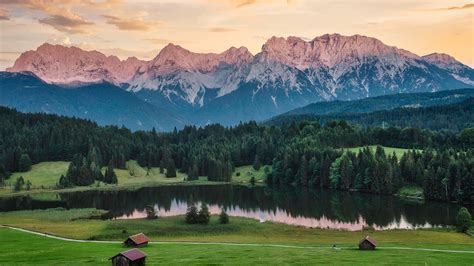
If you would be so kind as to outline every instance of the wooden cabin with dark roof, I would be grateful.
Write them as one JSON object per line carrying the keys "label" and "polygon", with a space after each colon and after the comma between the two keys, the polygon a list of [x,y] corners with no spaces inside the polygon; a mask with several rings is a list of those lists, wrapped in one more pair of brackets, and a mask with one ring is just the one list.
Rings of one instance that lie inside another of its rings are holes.
{"label": "wooden cabin with dark roof", "polygon": [[147,236],[142,233],[141,233],[134,235],[130,236],[123,242],[124,246],[131,247],[140,247],[148,245],[149,239]]}
{"label": "wooden cabin with dark roof", "polygon": [[362,250],[374,250],[376,248],[377,244],[377,243],[374,239],[369,236],[367,236],[359,242],[359,249]]}
{"label": "wooden cabin with dark roof", "polygon": [[109,259],[112,260],[112,265],[115,266],[144,266],[147,254],[135,248],[118,254]]}

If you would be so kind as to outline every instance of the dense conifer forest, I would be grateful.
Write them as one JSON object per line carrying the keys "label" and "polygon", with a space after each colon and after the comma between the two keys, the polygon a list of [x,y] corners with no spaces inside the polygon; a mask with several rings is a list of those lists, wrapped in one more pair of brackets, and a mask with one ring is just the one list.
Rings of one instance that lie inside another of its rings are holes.
{"label": "dense conifer forest", "polygon": [[[330,121],[322,125],[316,122],[295,122],[281,127],[265,125],[250,122],[227,128],[219,125],[211,125],[201,128],[190,126],[168,133],[158,133],[154,130],[133,132],[128,129],[113,126],[101,127],[91,121],[43,114],[23,114],[11,109],[0,108],[0,181],[6,180],[11,172],[23,171],[33,163],[58,160],[72,161],[67,177],[58,177],[58,184],[63,187],[90,184],[96,180],[112,183],[117,182],[112,168],[124,168],[127,160],[135,158],[142,167],[160,167],[173,175],[173,170],[187,173],[190,180],[205,175],[211,181],[230,181],[234,167],[245,165],[271,165],[266,182],[270,185],[290,185],[347,190],[357,190],[382,194],[392,194],[405,185],[417,185],[425,188],[425,197],[432,200],[474,202],[474,128],[468,128],[459,133],[414,128],[380,127],[363,127],[343,121]],[[367,148],[355,154],[343,148],[378,145],[414,149],[399,158],[393,154],[388,154],[380,147],[374,152]],[[109,171],[104,176],[99,169],[105,165]]]}
{"label": "dense conifer forest", "polygon": [[474,127],[474,98],[469,98],[460,102],[446,105],[438,105],[427,107],[417,107],[419,108],[407,107],[397,108],[389,110],[380,110],[372,112],[351,113],[345,112],[320,115],[310,114],[293,114],[281,115],[269,120],[265,123],[272,125],[282,125],[289,124],[293,122],[304,121],[317,121],[321,123],[325,123],[332,120],[343,120],[367,126],[385,126],[408,127],[427,128],[433,130],[438,130],[461,131],[467,127]]}

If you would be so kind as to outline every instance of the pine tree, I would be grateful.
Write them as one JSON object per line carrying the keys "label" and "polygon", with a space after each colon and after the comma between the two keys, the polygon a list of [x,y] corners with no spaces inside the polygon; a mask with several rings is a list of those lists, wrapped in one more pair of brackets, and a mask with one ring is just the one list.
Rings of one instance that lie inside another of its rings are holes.
{"label": "pine tree", "polygon": [[198,212],[197,208],[194,204],[189,206],[186,213],[185,218],[186,223],[190,224],[194,224],[198,222]]}
{"label": "pine tree", "polygon": [[112,161],[110,161],[105,173],[104,180],[105,183],[112,184],[117,184],[118,182],[118,180],[115,172],[114,171],[113,165]]}
{"label": "pine tree", "polygon": [[210,213],[208,207],[205,203],[202,203],[201,206],[201,208],[198,214],[198,223],[204,224],[208,224],[210,220]]}
{"label": "pine tree", "polygon": [[198,180],[199,179],[199,175],[198,168],[196,164],[193,164],[192,168],[189,171],[188,176],[188,180],[190,181],[194,180]]}
{"label": "pine tree", "polygon": [[167,178],[176,177],[176,167],[173,159],[170,159],[167,166],[166,172],[166,176]]}
{"label": "pine tree", "polygon": [[229,217],[227,213],[226,213],[224,209],[223,208],[219,216],[219,223],[222,224],[228,224],[229,222]]}
{"label": "pine tree", "polygon": [[19,171],[22,172],[26,172],[31,170],[32,163],[30,158],[28,154],[21,154],[18,164]]}
{"label": "pine tree", "polygon": [[164,162],[165,161],[161,160],[159,166],[159,170],[160,174],[164,174],[164,169],[165,165],[164,167]]}
{"label": "pine tree", "polygon": [[260,169],[261,165],[260,159],[258,155],[259,154],[255,155],[254,161],[252,167],[253,165],[253,170],[254,168],[257,172]]}
{"label": "pine tree", "polygon": [[463,207],[461,207],[457,215],[457,227],[459,231],[464,233],[468,231],[469,229],[473,224],[472,217],[467,208]]}
{"label": "pine tree", "polygon": [[22,190],[25,183],[24,180],[23,176],[20,176],[20,177],[16,179],[15,184],[13,189],[16,193],[17,192]]}

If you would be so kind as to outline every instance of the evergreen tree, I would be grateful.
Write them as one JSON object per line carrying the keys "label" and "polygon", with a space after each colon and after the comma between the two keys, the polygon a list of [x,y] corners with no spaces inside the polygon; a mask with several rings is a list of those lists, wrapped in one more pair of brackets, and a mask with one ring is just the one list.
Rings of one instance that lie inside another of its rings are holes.
{"label": "evergreen tree", "polygon": [[194,204],[189,206],[186,213],[185,218],[186,223],[190,224],[194,224],[198,222],[198,212],[197,208]]}
{"label": "evergreen tree", "polygon": [[252,176],[250,180],[250,184],[253,186],[255,186],[256,181],[254,176]]}
{"label": "evergreen tree", "polygon": [[156,213],[155,209],[153,205],[147,205],[145,208],[145,210],[147,214],[147,219],[157,219],[158,217]]}
{"label": "evergreen tree", "polygon": [[20,159],[19,157],[18,167],[20,172],[26,172],[31,170],[32,163],[30,158],[28,154],[21,154]]}
{"label": "evergreen tree", "polygon": [[198,168],[196,164],[193,164],[192,168],[188,171],[188,180],[193,181],[193,180],[197,180],[199,179],[199,175]]}
{"label": "evergreen tree", "polygon": [[260,169],[261,165],[260,159],[258,155],[259,154],[255,155],[254,161],[252,167],[253,165],[253,170],[254,168],[257,172]]}
{"label": "evergreen tree", "polygon": [[112,161],[110,161],[108,166],[106,170],[104,178],[104,182],[110,184],[117,184],[118,182],[118,180],[116,174],[114,170]]}
{"label": "evergreen tree", "polygon": [[24,180],[23,176],[21,176],[17,178],[15,182],[13,190],[16,192],[18,192],[22,190],[25,183]]}
{"label": "evergreen tree", "polygon": [[208,224],[210,220],[210,213],[208,207],[205,203],[203,203],[201,204],[201,208],[199,211],[198,216],[198,220],[197,218],[198,223],[204,224]]}
{"label": "evergreen tree", "polygon": [[176,177],[176,167],[173,159],[169,159],[168,164],[166,170],[166,176],[167,178]]}
{"label": "evergreen tree", "polygon": [[161,160],[159,166],[159,170],[160,174],[164,174],[164,169],[165,165],[164,167],[164,162],[165,161]]}
{"label": "evergreen tree", "polygon": [[457,215],[457,227],[460,232],[466,233],[472,225],[473,223],[471,215],[467,209],[468,208],[462,207],[459,211]]}
{"label": "evergreen tree", "polygon": [[219,223],[222,224],[228,224],[229,222],[229,217],[227,213],[226,213],[224,209],[223,208],[219,216]]}
{"label": "evergreen tree", "polygon": [[28,191],[31,189],[32,185],[31,181],[29,180],[28,179],[25,185],[25,189]]}

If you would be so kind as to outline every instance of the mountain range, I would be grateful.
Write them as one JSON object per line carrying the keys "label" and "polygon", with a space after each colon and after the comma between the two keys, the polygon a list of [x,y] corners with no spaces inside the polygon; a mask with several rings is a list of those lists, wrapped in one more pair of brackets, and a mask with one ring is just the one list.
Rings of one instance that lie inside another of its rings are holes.
{"label": "mountain range", "polygon": [[[173,44],[165,46],[150,62],[132,57],[124,60],[95,51],[85,51],[78,48],[47,44],[43,44],[35,51],[24,52],[6,72],[15,73],[21,72],[26,76],[39,79],[43,87],[60,92],[62,99],[55,99],[64,107],[46,107],[52,103],[38,101],[28,111],[48,111],[68,115],[75,115],[96,120],[92,117],[84,116],[87,108],[99,108],[83,102],[81,109],[77,106],[82,100],[75,101],[85,89],[92,95],[96,94],[97,104],[107,99],[107,94],[114,86],[114,93],[123,92],[121,111],[134,109],[140,119],[134,117],[123,123],[133,129],[157,128],[163,130],[188,124],[220,123],[230,126],[241,121],[254,120],[261,121],[283,113],[312,103],[339,100],[348,101],[389,94],[402,93],[431,92],[462,88],[472,88],[474,84],[474,70],[445,54],[433,54],[422,56],[385,44],[374,38],[359,35],[347,36],[336,34],[326,34],[307,41],[297,37],[280,38],[272,37],[262,47],[261,52],[253,56],[246,47],[233,47],[221,53],[195,53]],[[23,84],[12,82],[20,76],[1,73],[2,90],[9,91],[3,86],[15,86],[18,91]],[[22,98],[10,99],[2,92],[0,103],[15,107],[27,104],[18,102]],[[114,113],[110,113],[104,123],[121,124],[121,119],[113,119]],[[9,79],[12,83],[4,83],[3,79]],[[67,101],[62,98],[77,97]],[[44,91],[35,91],[38,95]]]}

